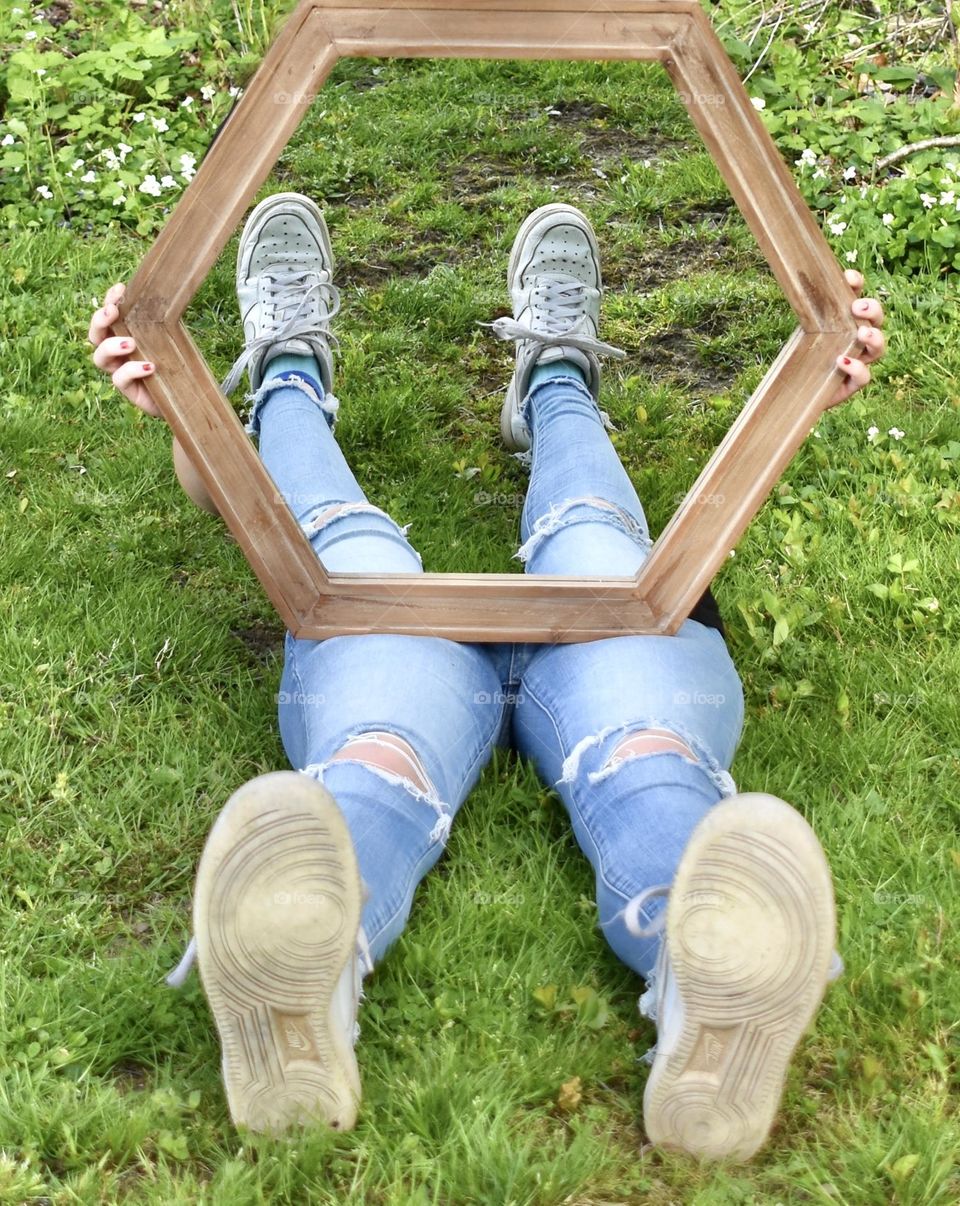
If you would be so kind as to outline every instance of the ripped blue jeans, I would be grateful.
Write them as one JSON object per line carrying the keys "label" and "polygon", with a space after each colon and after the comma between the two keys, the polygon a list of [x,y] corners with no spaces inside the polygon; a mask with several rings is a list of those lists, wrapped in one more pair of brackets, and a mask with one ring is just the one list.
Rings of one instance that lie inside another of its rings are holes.
{"label": "ripped blue jeans", "polygon": [[[362,921],[372,960],[378,961],[406,924],[416,886],[443,851],[453,820],[498,743],[513,745],[557,791],[570,815],[576,839],[595,871],[600,930],[618,956],[646,979],[654,966],[660,936],[637,938],[624,925],[624,906],[646,888],[671,881],[690,833],[709,808],[736,790],[728,771],[742,730],[742,686],[719,631],[688,619],[675,637],[629,636],[573,645],[456,643],[443,639],[379,634],[314,641],[288,638],[278,706],[281,737],[292,766],[322,781],[336,799],[350,829],[367,892]],[[536,385],[525,402],[532,435],[531,479],[522,517],[520,559],[529,573],[570,575],[632,575],[647,557],[651,543],[641,503],[604,429],[596,404],[580,379],[560,374]],[[251,429],[259,435],[261,457],[325,566],[339,572],[422,572],[421,560],[397,522],[367,501],[339,448],[312,382],[288,376],[266,381],[258,393]],[[411,773],[392,772],[350,754],[364,734],[373,743],[404,744]],[[643,754],[619,749],[633,735],[653,729],[678,735],[687,749]],[[638,915],[648,926],[665,904],[660,897]]]}

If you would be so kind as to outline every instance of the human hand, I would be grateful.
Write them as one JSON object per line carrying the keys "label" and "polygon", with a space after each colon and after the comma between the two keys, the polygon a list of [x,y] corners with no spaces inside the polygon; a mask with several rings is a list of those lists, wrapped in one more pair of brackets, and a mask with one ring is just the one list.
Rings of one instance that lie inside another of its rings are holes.
{"label": "human hand", "polygon": [[828,404],[828,408],[842,404],[871,381],[871,373],[868,366],[882,358],[886,352],[886,340],[881,330],[885,317],[882,305],[876,299],[859,297],[865,285],[862,273],[849,268],[844,275],[854,294],[855,299],[851,305],[852,314],[859,324],[858,338],[865,348],[859,357],[837,357],[837,367],[844,376],[844,381]]}
{"label": "human hand", "polygon": [[154,372],[155,366],[148,362],[130,360],[130,356],[136,349],[136,343],[131,336],[120,337],[112,334],[112,325],[119,317],[118,302],[122,300],[126,287],[122,282],[112,286],[106,293],[103,306],[92,315],[87,338],[94,347],[93,361],[100,370],[111,375],[113,384],[129,401],[152,417],[163,417],[149,396],[143,381]]}

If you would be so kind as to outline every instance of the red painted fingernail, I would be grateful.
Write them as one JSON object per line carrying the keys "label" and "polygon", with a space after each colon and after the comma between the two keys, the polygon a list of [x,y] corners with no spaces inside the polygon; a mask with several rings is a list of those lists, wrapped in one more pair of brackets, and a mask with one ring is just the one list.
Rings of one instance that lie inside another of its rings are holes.
{"label": "red painted fingernail", "polygon": [[143,367],[144,371],[149,372],[153,371],[153,365],[149,363],[144,363]]}
{"label": "red painted fingernail", "polygon": [[849,366],[853,363],[851,359],[847,357],[842,358],[844,365]]}
{"label": "red painted fingernail", "polygon": [[134,345],[129,341],[126,340],[121,342],[120,346],[122,350],[128,350]]}

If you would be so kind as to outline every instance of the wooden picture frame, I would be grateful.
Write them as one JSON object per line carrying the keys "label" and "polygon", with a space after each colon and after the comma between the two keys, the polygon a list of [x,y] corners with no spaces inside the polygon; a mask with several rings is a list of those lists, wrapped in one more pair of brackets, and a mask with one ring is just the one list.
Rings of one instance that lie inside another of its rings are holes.
{"label": "wooden picture frame", "polygon": [[[127,289],[116,331],[134,336],[142,355],[157,365],[148,390],[195,466],[284,623],[294,636],[313,639],[374,632],[441,636],[455,640],[573,642],[636,633],[675,634],[819,417],[839,383],[834,360],[860,351],[843,273],[697,0],[608,0],[587,8],[578,0],[302,0],[282,30]],[[471,57],[660,61],[664,64],[799,321],[799,326],[727,433],[634,578],[575,578],[513,574],[366,574],[326,573],[182,322],[182,316],[340,56]]]}

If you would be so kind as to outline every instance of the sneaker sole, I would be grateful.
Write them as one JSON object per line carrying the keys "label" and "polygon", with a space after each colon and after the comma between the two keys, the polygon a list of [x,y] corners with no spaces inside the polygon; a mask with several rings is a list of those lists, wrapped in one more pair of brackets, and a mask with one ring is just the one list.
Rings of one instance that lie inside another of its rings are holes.
{"label": "sneaker sole", "polygon": [[276,772],[252,780],[231,796],[210,832],[198,867],[193,918],[200,976],[220,1036],[227,1101],[235,1124],[274,1134],[294,1124],[319,1120],[342,1131],[354,1126],[361,1089],[351,1040],[330,1022],[330,1002],[347,962],[355,953],[361,906],[361,885],[349,831],[331,795],[318,783],[294,772]]}
{"label": "sneaker sole", "polygon": [[765,1142],[778,1108],[789,1060],[824,995],[835,938],[835,914],[831,873],[816,835],[798,812],[777,798],[750,792],[717,805],[693,832],[671,889],[666,931],[672,968],[683,1007],[683,1030],[671,1053],[656,1057],[644,1094],[644,1123],[650,1142],[708,1159],[747,1160]]}
{"label": "sneaker sole", "polygon": [[[535,210],[525,219],[514,241],[508,266],[508,290],[512,293],[524,244],[538,224],[549,218],[564,215],[580,217],[598,264],[600,263],[600,254],[595,234],[586,216],[576,208],[562,203],[550,203]],[[516,375],[510,381],[501,413],[500,425],[502,440],[509,451],[527,451],[530,446],[529,440],[521,440],[514,434],[513,419],[518,416],[521,399],[516,396]]]}

